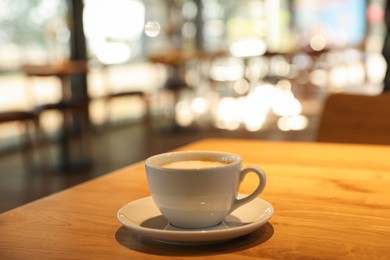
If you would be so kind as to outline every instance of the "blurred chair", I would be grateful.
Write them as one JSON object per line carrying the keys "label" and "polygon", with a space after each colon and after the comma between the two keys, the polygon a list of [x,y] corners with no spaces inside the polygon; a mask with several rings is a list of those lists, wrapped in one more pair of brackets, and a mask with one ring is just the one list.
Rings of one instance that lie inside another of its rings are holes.
{"label": "blurred chair", "polygon": [[[70,142],[76,137],[79,148],[76,150],[81,153],[77,155],[85,158],[78,158],[85,160],[90,158],[91,154],[90,148],[91,144],[91,137],[90,124],[86,114],[86,107],[88,104],[76,101],[60,101],[55,103],[49,103],[35,106],[34,112],[39,121],[42,116],[42,114],[48,111],[56,111],[60,112],[63,118],[63,123],[61,136],[59,141],[60,143],[60,168],[66,169],[72,167],[71,153],[72,154]],[[41,137],[40,142],[41,145],[48,145],[48,140],[44,136],[44,132],[42,128],[38,128]],[[43,156],[48,157],[47,153]]]}
{"label": "blurred chair", "polygon": [[[34,112],[38,119],[39,120],[44,112],[49,111],[56,110],[62,113],[64,121],[60,143],[60,152],[61,168],[67,168],[71,166],[71,155],[72,153],[70,149],[70,134],[79,134],[81,142],[80,141],[82,156],[89,159],[90,155],[89,147],[90,143],[90,130],[88,112],[88,106],[89,100],[79,100],[74,98],[74,93],[72,93],[71,78],[73,75],[88,74],[88,60],[69,60],[58,64],[36,65],[25,65],[21,68],[28,77],[56,77],[61,81],[62,99],[58,102],[39,105],[36,106]],[[75,122],[78,123],[78,131],[74,131]],[[39,129],[39,131],[43,134],[42,129]]]}
{"label": "blurred chair", "polygon": [[374,96],[351,94],[344,94],[339,93],[335,94],[330,94],[325,101],[321,117],[317,134],[317,141],[322,142],[360,143],[363,144],[381,144],[390,145],[390,93],[386,93]]}
{"label": "blurred chair", "polygon": [[111,106],[112,102],[121,98],[132,97],[137,97],[141,99],[144,102],[146,111],[142,119],[148,125],[150,121],[149,122],[150,116],[149,105],[149,101],[146,93],[142,91],[123,91],[125,92],[111,93],[107,94],[107,95],[103,97],[107,107],[106,111],[107,115],[106,116],[107,119],[106,124],[108,124],[111,112]]}
{"label": "blurred chair", "polygon": [[[24,134],[22,138],[21,145],[22,150],[27,167],[33,166],[34,154],[34,147],[39,146],[40,138],[39,121],[37,115],[33,111],[15,110],[11,110],[9,111],[4,111],[0,112],[0,124],[8,123],[13,122],[21,122],[24,126]],[[35,141],[32,141],[30,136],[33,131]]]}
{"label": "blurred chair", "polygon": [[110,119],[112,118],[112,108],[115,102],[121,100],[134,97],[140,99],[144,105],[145,109],[145,113],[141,119],[149,127],[150,119],[150,106],[149,97],[147,93],[141,90],[133,89],[129,89],[117,91],[114,90],[109,69],[109,66],[105,65],[101,65],[101,74],[103,77],[103,82],[105,89],[105,94],[96,100],[103,100],[105,108],[104,114],[105,112],[105,121],[103,127],[107,127],[110,123]]}

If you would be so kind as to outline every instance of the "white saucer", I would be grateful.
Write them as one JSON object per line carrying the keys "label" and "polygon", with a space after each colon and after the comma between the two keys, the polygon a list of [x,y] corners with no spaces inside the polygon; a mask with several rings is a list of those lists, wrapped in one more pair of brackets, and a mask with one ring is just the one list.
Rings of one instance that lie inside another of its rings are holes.
{"label": "white saucer", "polygon": [[257,198],[250,202],[242,206],[227,216],[221,224],[213,227],[200,229],[184,229],[175,227],[169,224],[167,220],[162,216],[159,210],[155,205],[151,197],[146,197],[129,203],[120,209],[117,214],[118,220],[126,227],[137,234],[145,237],[163,242],[179,244],[199,244],[212,243],[224,241],[245,235],[258,229],[266,223],[272,217],[274,210],[271,204],[264,200]]}

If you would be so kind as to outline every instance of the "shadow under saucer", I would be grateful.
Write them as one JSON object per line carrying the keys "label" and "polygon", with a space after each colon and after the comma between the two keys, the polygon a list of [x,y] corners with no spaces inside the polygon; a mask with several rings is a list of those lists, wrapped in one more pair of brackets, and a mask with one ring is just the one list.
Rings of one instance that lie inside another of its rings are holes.
{"label": "shadow under saucer", "polygon": [[[129,249],[149,254],[169,256],[191,256],[212,255],[237,251],[240,251],[257,246],[264,243],[272,237],[274,233],[274,228],[270,223],[266,223],[258,229],[246,235],[226,241],[206,244],[173,244],[159,241],[142,236],[135,233],[123,226],[120,227],[115,234],[115,237],[119,244]],[[148,224],[149,229],[154,225],[156,229],[160,229],[163,224],[167,225],[169,223],[164,219],[159,219],[155,218],[150,220]]]}

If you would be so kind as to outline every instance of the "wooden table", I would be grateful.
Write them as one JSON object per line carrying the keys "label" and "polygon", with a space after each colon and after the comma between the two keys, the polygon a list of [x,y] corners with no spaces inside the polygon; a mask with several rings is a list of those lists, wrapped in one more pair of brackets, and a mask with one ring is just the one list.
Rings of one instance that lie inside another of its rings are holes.
{"label": "wooden table", "polygon": [[[205,139],[181,148],[180,150],[214,149],[241,154],[245,163],[253,163],[261,165],[266,171],[268,176],[268,184],[260,197],[272,203],[276,212],[269,222],[257,231],[243,237],[215,245],[191,246],[170,245],[141,239],[125,228],[121,226],[116,217],[117,210],[129,202],[149,195],[144,169],[143,162],[119,170],[83,184],[4,213],[0,215],[0,259],[138,259],[161,258],[171,259],[177,256],[186,258],[203,257],[222,259],[250,259],[255,257],[273,259],[390,259],[390,146],[353,145],[218,139]],[[242,187],[243,192],[248,192],[253,184],[251,178]]]}
{"label": "wooden table", "polygon": [[22,66],[22,70],[27,76],[32,77],[49,77],[53,76],[58,78],[61,82],[62,94],[63,95],[62,99],[65,100],[72,99],[72,93],[70,83],[70,76],[76,74],[86,74],[88,71],[88,64],[86,60],[69,60],[62,63],[57,64],[37,65],[26,65]]}

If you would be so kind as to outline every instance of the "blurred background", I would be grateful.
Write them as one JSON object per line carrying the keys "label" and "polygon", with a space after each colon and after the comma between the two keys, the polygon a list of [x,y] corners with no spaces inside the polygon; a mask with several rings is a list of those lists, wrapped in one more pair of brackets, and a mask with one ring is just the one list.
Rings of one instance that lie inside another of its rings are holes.
{"label": "blurred background", "polygon": [[[32,131],[21,126],[21,120],[0,120],[0,163],[2,211],[143,159],[152,154],[165,151],[204,137],[232,137],[300,141],[314,141],[319,116],[326,96],[335,92],[348,92],[375,95],[385,90],[384,81],[387,67],[384,46],[387,30],[385,19],[386,0],[380,0],[190,0],[145,1],[138,0],[0,0],[0,114],[15,111],[34,112],[38,119],[37,138]],[[38,159],[26,162],[24,153],[36,153],[37,148],[46,152]],[[23,135],[36,142],[25,149]],[[71,61],[85,62],[85,69],[79,70]],[[56,108],[36,110],[48,104],[60,104]],[[64,114],[65,107],[73,113],[70,119]],[[77,103],[79,107],[64,106],[64,102]],[[5,197],[14,197],[14,201],[5,202]],[[71,124],[70,131],[63,126]]]}

